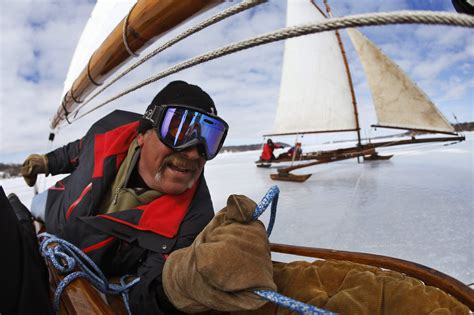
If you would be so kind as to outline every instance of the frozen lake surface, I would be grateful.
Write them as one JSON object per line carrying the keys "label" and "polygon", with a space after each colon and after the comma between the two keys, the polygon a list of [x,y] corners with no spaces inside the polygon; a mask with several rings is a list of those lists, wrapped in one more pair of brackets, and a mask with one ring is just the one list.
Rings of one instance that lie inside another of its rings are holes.
{"label": "frozen lake surface", "polygon": [[[354,159],[298,170],[294,174],[313,174],[305,183],[273,182],[269,176],[275,169],[264,169],[255,167],[254,162],[261,152],[223,153],[207,164],[205,174],[213,199],[216,211],[225,206],[227,197],[231,194],[244,194],[258,202],[272,185],[278,185],[281,191],[276,221],[270,240],[277,243],[365,252],[391,256],[420,263],[448,274],[466,283],[474,282],[474,155],[473,133],[467,133],[467,141],[448,146],[438,143],[424,144],[381,149],[380,154],[395,154],[391,160],[359,163]],[[7,194],[15,191],[28,206],[34,193],[26,186],[21,178],[0,180]],[[276,254],[273,259],[289,261],[296,258]],[[42,183],[41,188],[52,185],[57,178],[48,177],[46,185]],[[269,216],[265,213],[261,220],[266,224]],[[312,148],[304,148],[307,152]]]}

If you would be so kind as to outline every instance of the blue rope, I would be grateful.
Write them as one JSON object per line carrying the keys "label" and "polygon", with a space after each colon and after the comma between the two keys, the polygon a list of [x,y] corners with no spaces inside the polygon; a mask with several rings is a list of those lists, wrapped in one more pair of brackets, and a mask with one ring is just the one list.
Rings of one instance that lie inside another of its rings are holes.
{"label": "blue rope", "polygon": [[279,196],[280,190],[278,186],[274,185],[268,191],[257,206],[252,216],[252,220],[258,219],[268,207],[271,203],[271,211],[269,223],[267,229],[267,235],[270,236],[272,231],[276,216],[277,205]]}
{"label": "blue rope", "polygon": [[[64,274],[72,271],[77,266],[80,271],[76,271],[66,276],[57,286],[54,297],[54,304],[55,312],[59,313],[60,296],[67,285],[77,278],[85,278],[97,289],[103,293],[116,295],[121,294],[126,308],[129,314],[131,314],[128,302],[128,290],[141,279],[137,278],[126,284],[124,275],[120,280],[120,284],[109,283],[107,279],[103,273],[91,259],[77,247],[70,243],[53,235],[46,233],[42,233],[38,236],[43,239],[40,244],[40,250],[43,256],[49,260],[58,271]],[[57,246],[48,246],[53,243]]]}
{"label": "blue rope", "polygon": [[[299,301],[292,299],[274,291],[268,290],[254,290],[254,293],[266,300],[288,309],[296,313],[308,315],[310,314],[323,315],[329,315],[336,314]],[[270,220],[267,229],[267,235],[270,236],[275,221],[278,199],[280,191],[278,186],[275,185],[270,188],[257,206],[252,216],[253,221],[254,220],[258,219],[268,207],[271,203],[271,209]]]}
{"label": "blue rope", "polygon": [[290,298],[273,291],[267,290],[255,290],[254,293],[255,293],[264,299],[275,303],[280,306],[288,309],[296,313],[300,314],[309,315],[309,314],[313,315],[335,315],[335,313],[318,308],[312,305],[307,304]]}

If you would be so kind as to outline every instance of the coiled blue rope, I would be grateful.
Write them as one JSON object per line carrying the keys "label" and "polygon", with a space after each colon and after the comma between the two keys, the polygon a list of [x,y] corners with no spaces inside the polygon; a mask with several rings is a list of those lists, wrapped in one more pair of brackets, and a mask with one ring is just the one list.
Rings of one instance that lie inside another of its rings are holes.
{"label": "coiled blue rope", "polygon": [[[310,314],[325,315],[332,315],[336,314],[299,301],[293,299],[276,292],[269,290],[254,290],[254,293],[266,300],[288,309],[296,313],[308,315]],[[270,236],[275,221],[278,199],[280,191],[277,185],[271,187],[256,207],[251,219],[256,220],[268,207],[271,203],[271,210],[269,223],[267,229],[267,235]]]}
{"label": "coiled blue rope", "polygon": [[[66,286],[74,280],[78,278],[85,278],[99,291],[106,294],[121,295],[128,313],[131,314],[130,308],[128,302],[128,290],[141,279],[137,278],[125,284],[125,278],[128,276],[123,276],[120,280],[120,284],[109,283],[104,274],[92,260],[78,248],[74,245],[66,241],[48,233],[42,233],[38,235],[42,240],[40,244],[40,251],[44,257],[48,259],[58,271],[64,274],[72,271],[77,266],[80,271],[73,272],[66,276],[58,285],[55,291],[54,298],[54,309],[57,314],[59,311],[60,297]],[[48,246],[51,244],[55,244],[55,246]]]}

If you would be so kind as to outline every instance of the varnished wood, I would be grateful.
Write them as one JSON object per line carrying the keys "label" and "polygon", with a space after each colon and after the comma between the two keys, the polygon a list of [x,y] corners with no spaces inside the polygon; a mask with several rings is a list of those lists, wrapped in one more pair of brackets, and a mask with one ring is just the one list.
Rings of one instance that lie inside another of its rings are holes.
{"label": "varnished wood", "polygon": [[[89,314],[96,314],[113,315],[114,313],[111,308],[101,297],[99,293],[88,281],[83,278],[78,278],[70,283],[62,292],[60,306],[60,314],[76,315]],[[50,285],[53,293],[60,281],[64,280],[64,276],[62,275],[48,262],[48,267],[50,275]]]}
{"label": "varnished wood", "polygon": [[[141,51],[165,34],[174,28],[197,14],[209,9],[222,2],[222,0],[182,0],[178,1],[168,0],[139,0],[129,15],[126,30],[126,36],[128,45],[134,53]],[[120,66],[130,59],[130,55],[125,46],[122,38],[124,18],[115,28],[102,44],[94,53],[87,64],[64,97],[62,102],[50,126],[55,129],[65,116],[65,111],[72,112],[88,95]]]}
{"label": "varnished wood", "polygon": [[420,264],[396,258],[386,256],[364,253],[317,248],[271,243],[271,250],[275,252],[324,259],[344,260],[373,266],[388,269],[402,273],[422,281],[427,285],[436,287],[453,296],[474,311],[474,290],[458,280],[436,270]]}

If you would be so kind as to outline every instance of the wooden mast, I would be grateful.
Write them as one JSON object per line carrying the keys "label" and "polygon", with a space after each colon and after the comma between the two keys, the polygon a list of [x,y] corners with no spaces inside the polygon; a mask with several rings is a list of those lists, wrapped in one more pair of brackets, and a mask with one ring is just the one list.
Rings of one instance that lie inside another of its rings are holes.
{"label": "wooden mast", "polygon": [[[358,144],[359,148],[362,145],[361,140],[360,131],[360,127],[358,113],[357,104],[355,94],[353,87],[353,83],[347,58],[343,44],[338,30],[335,30],[335,34],[340,48],[346,71],[348,81],[350,89],[355,119]],[[328,14],[331,19],[333,17],[329,6],[327,0],[323,0]],[[315,4],[312,1],[310,2]]]}
{"label": "wooden mast", "polygon": [[145,48],[156,40],[156,36],[161,36],[175,27],[197,14],[209,9],[222,2],[224,0],[182,0],[178,1],[166,0],[138,0],[128,15],[115,28],[102,44],[91,56],[86,66],[75,80],[70,89],[63,97],[61,104],[51,123],[51,128],[55,129],[68,116],[96,87],[101,85],[115,70],[139,51]]}

